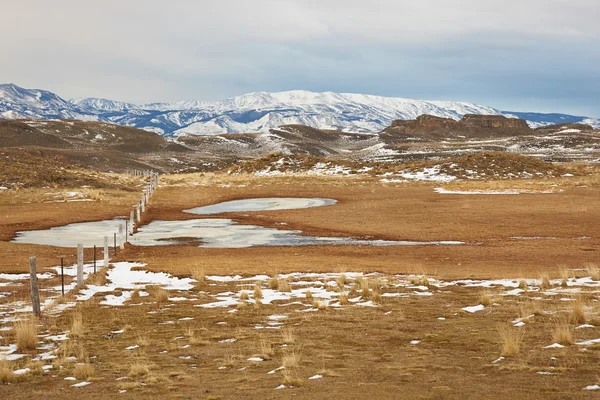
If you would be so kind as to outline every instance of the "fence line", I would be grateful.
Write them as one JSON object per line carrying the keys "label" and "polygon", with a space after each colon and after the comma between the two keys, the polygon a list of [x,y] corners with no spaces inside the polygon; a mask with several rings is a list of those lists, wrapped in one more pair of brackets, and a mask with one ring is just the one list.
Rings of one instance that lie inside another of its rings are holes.
{"label": "fence line", "polygon": [[[128,242],[127,235],[133,236],[135,229],[140,223],[142,218],[142,214],[146,212],[149,206],[150,198],[154,191],[158,188],[159,174],[150,170],[132,170],[128,169],[126,173],[133,176],[146,178],[150,177],[149,181],[143,189],[140,201],[134,206],[134,210],[130,211],[129,220],[119,225],[118,232],[114,232],[114,254],[117,255],[117,245],[121,249],[125,249],[125,243]],[[30,263],[30,284],[32,307],[34,315],[38,317],[41,315],[41,311],[37,273],[36,257],[32,256],[29,261]],[[83,280],[84,258],[84,248],[83,244],[77,244],[77,270],[76,287],[81,288],[84,284]],[[104,235],[104,248],[103,255],[104,259],[103,268],[108,267],[109,255],[109,237]],[[65,294],[64,287],[64,260],[61,256],[61,291],[63,296]],[[93,256],[94,262],[94,274],[96,271],[96,247],[94,244],[94,252]]]}

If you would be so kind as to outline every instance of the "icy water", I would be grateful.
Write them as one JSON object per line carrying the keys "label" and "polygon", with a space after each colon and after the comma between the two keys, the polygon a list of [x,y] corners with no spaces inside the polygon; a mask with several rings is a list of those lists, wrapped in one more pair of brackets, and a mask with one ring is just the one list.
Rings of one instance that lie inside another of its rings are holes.
{"label": "icy water", "polygon": [[[241,225],[230,219],[222,218],[209,218],[178,221],[154,221],[139,228],[137,232],[127,240],[134,246],[163,246],[185,244],[211,248],[241,248],[257,246],[293,246],[316,245],[360,245],[381,246],[404,245],[459,245],[464,243],[455,241],[438,241],[430,242],[374,240],[345,237],[327,237],[305,236],[298,230],[284,230],[251,225]],[[121,220],[79,223],[43,230],[18,232],[13,242],[46,245],[61,247],[76,247],[79,242],[86,247],[103,246],[103,236],[109,236],[111,246],[114,232],[118,232],[119,225],[125,222]],[[265,211],[316,207],[336,204],[335,200],[326,199],[266,198],[262,199],[239,200],[186,210],[191,213],[207,215],[236,211]]]}
{"label": "icy water", "polygon": [[200,215],[209,215],[230,212],[270,211],[277,210],[283,210],[300,209],[327,206],[337,203],[337,201],[332,199],[318,198],[257,198],[255,199],[235,200],[202,207],[185,210],[183,212]]}

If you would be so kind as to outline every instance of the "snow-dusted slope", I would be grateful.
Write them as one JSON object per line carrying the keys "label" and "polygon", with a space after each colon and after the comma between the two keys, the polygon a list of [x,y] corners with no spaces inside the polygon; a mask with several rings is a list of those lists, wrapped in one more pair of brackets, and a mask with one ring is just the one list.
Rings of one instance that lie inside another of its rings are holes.
{"label": "snow-dusted slope", "polygon": [[596,119],[559,114],[517,113],[505,112],[489,107],[465,102],[425,101],[357,94],[319,93],[304,91],[294,91],[275,93],[257,92],[215,102],[188,101],[173,103],[156,103],[141,105],[94,98],[78,99],[66,101],[51,92],[25,89],[12,85],[0,85],[0,118],[14,119],[21,118],[68,118],[108,122],[135,127],[169,136],[201,135],[227,133],[267,132],[282,125],[299,124],[324,129],[332,129],[350,132],[379,132],[396,119],[413,119],[422,114],[459,119],[466,113],[483,114],[499,114],[526,118],[534,126],[564,122],[585,122],[600,127],[600,121]]}

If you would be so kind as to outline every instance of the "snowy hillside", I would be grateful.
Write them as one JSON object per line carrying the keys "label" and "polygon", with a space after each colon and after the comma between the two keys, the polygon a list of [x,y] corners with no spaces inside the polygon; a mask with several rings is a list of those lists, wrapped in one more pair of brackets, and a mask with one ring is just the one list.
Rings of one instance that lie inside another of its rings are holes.
{"label": "snowy hillside", "polygon": [[506,112],[489,107],[465,102],[425,101],[357,94],[319,93],[304,91],[294,91],[275,93],[257,92],[215,102],[188,101],[173,103],[156,103],[141,105],[94,98],[77,99],[66,101],[51,92],[25,89],[10,84],[0,86],[0,118],[8,119],[29,118],[51,119],[65,118],[100,121],[135,127],[168,136],[202,135],[228,133],[267,132],[282,125],[299,124],[324,129],[331,129],[349,132],[379,132],[396,119],[413,119],[422,114],[459,119],[465,114],[499,114],[524,118],[533,126],[567,122],[583,122],[600,127],[600,120],[591,118],[559,114],[549,114]]}

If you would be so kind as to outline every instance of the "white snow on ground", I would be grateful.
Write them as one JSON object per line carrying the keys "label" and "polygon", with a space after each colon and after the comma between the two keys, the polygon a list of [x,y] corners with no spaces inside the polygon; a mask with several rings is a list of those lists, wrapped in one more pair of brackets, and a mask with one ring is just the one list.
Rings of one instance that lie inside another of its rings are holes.
{"label": "white snow on ground", "polygon": [[474,306],[466,307],[465,307],[461,309],[463,310],[470,313],[474,313],[482,310],[485,308],[482,304]]}
{"label": "white snow on ground", "polygon": [[552,194],[562,192],[562,190],[540,190],[538,191],[534,190],[518,189],[496,190],[469,190],[465,191],[457,190],[450,190],[442,188],[434,188],[434,191],[441,194],[469,195],[507,195],[530,194]]}
{"label": "white snow on ground", "polygon": [[457,178],[453,176],[441,173],[440,170],[441,166],[436,166],[429,168],[424,168],[420,171],[399,172],[398,175],[406,179],[412,180],[423,181],[449,182],[456,180]]}

